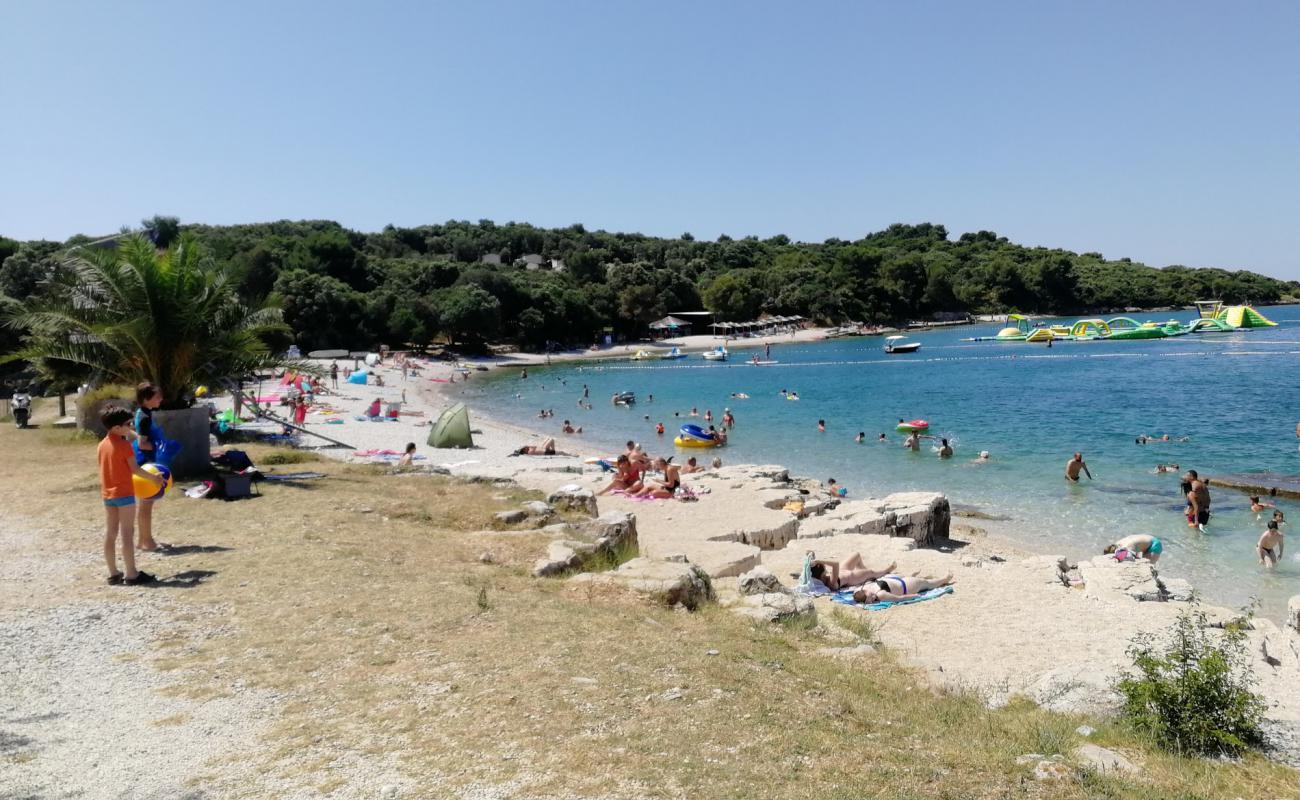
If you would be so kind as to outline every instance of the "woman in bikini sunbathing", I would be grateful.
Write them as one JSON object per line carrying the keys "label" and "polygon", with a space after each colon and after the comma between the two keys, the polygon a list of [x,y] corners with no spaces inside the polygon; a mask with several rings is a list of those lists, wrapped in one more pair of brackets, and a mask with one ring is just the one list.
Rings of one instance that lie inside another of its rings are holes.
{"label": "woman in bikini sunbathing", "polygon": [[868,583],[853,593],[854,602],[865,603],[874,603],[883,601],[896,602],[915,598],[932,589],[950,585],[955,582],[951,573],[940,580],[915,576],[905,578],[895,574],[888,574]]}
{"label": "woman in bikini sunbathing", "polygon": [[655,468],[663,472],[664,476],[663,480],[652,480],[646,481],[644,488],[637,496],[660,499],[668,499],[673,497],[675,492],[681,485],[680,468],[670,463],[667,459],[659,458],[654,461]]}
{"label": "woman in bikini sunbathing", "polygon": [[873,570],[865,565],[861,554],[855,553],[842,562],[814,560],[811,567],[811,576],[821,582],[829,589],[834,590],[861,585],[892,573],[897,567],[896,563],[892,563],[883,570]]}
{"label": "woman in bikini sunbathing", "polygon": [[555,438],[547,438],[539,445],[526,445],[521,447],[511,455],[556,455]]}

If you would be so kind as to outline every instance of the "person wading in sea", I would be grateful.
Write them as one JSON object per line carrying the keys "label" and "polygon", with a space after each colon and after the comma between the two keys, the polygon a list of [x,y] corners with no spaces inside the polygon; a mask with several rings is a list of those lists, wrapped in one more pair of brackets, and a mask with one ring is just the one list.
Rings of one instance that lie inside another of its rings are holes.
{"label": "person wading in sea", "polygon": [[1093,478],[1080,452],[1076,452],[1073,456],[1067,463],[1065,470],[1065,477],[1067,481],[1074,483],[1079,482],[1079,475],[1081,470],[1091,481]]}
{"label": "person wading in sea", "polygon": [[1211,504],[1211,497],[1206,483],[1200,479],[1196,470],[1188,470],[1183,478],[1189,485],[1189,498],[1193,503],[1194,520],[1189,518],[1189,527],[1196,527],[1203,528],[1209,521],[1211,514],[1210,508]]}

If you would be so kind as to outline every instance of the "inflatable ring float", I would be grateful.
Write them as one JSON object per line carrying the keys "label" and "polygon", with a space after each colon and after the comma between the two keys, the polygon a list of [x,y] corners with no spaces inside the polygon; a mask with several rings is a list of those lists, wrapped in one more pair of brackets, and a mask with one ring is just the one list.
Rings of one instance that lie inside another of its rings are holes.
{"label": "inflatable ring float", "polygon": [[905,422],[900,422],[896,427],[896,431],[902,433],[923,433],[928,432],[929,424],[926,420],[916,419]]}

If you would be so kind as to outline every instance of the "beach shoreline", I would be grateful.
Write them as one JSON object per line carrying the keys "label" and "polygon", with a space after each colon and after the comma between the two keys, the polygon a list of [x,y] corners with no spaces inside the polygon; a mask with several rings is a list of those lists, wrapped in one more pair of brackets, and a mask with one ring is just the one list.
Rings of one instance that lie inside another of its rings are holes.
{"label": "beach shoreline", "polygon": [[[636,515],[641,554],[655,559],[683,554],[714,576],[714,587],[725,596],[735,592],[737,574],[761,564],[789,585],[808,549],[820,558],[843,559],[856,551],[870,564],[898,563],[900,571],[956,576],[957,593],[945,599],[890,610],[880,640],[943,685],[977,692],[995,705],[1022,694],[1055,710],[1113,712],[1117,677],[1131,665],[1126,651],[1135,636],[1162,636],[1187,607],[1192,588],[1186,582],[1163,578],[1146,562],[1118,564],[1104,555],[1070,560],[1059,553],[1034,553],[1015,540],[1018,520],[1001,518],[996,509],[957,509],[948,540],[936,549],[915,547],[911,539],[842,531],[833,517],[848,508],[866,508],[876,501],[854,497],[833,514],[799,517],[781,508],[794,487],[820,485],[792,477],[782,466],[727,464],[721,469],[685,476],[684,483],[700,493],[698,503],[648,502],[612,495],[598,497],[600,512],[623,511]],[[474,448],[454,451],[427,447],[428,426],[447,406],[462,400],[450,377],[461,369],[450,362],[418,361],[419,372],[407,376],[387,362],[375,370],[385,378],[385,387],[340,384],[340,394],[323,396],[337,417],[355,417],[373,399],[406,401],[399,422],[348,422],[327,431],[356,450],[321,449],[322,454],[357,462],[394,462],[405,441],[416,443],[417,466],[467,479],[508,481],[548,495],[559,490],[599,490],[609,479],[591,459],[615,455],[578,435],[556,435],[557,456],[514,456],[516,450],[550,436],[529,420],[502,420],[469,408]],[[1268,703],[1272,738],[1289,763],[1300,764],[1300,696],[1285,689],[1289,681],[1300,682],[1300,633],[1263,619],[1254,619],[1250,633],[1253,652],[1283,653],[1285,664],[1269,666],[1253,654],[1255,670]],[[1234,609],[1202,606],[1218,625],[1242,617]],[[809,525],[825,530],[808,534]]]}

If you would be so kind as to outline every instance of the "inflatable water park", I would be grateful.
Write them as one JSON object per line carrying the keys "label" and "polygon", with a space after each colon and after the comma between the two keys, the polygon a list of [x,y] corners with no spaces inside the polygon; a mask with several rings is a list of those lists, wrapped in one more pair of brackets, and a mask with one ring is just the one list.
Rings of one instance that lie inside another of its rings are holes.
{"label": "inflatable water park", "polygon": [[993,337],[972,337],[963,341],[980,341],[1050,343],[1054,341],[1133,340],[1161,339],[1193,334],[1231,333],[1243,330],[1277,325],[1251,306],[1242,305],[1228,306],[1217,300],[1196,301],[1199,317],[1186,323],[1175,319],[1139,322],[1129,317],[1121,316],[1105,320],[1098,318],[1080,320],[1070,325],[1046,325],[1021,314],[1010,314],[1007,318],[1007,325]]}

